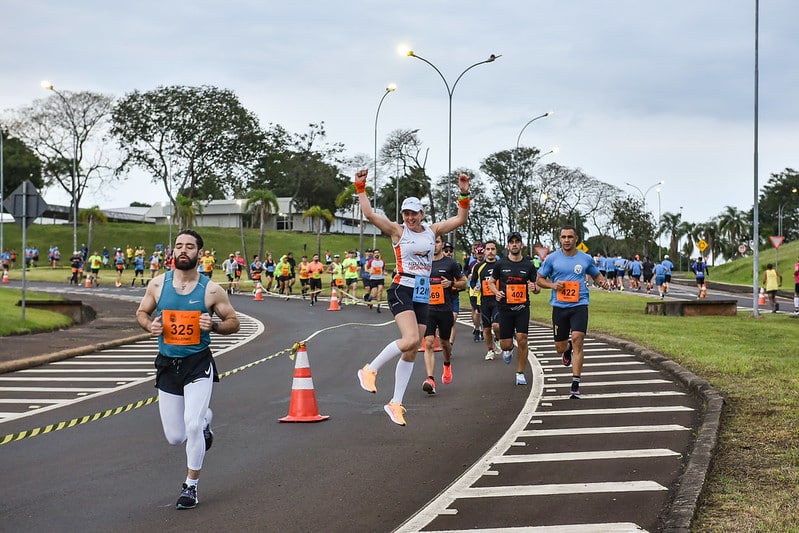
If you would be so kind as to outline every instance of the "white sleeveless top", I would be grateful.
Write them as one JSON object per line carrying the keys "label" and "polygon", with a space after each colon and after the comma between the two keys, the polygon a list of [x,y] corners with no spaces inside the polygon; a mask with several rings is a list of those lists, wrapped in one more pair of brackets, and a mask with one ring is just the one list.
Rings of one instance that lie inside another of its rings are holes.
{"label": "white sleeveless top", "polygon": [[403,223],[403,232],[399,241],[393,244],[394,251],[397,261],[397,274],[392,281],[403,286],[414,288],[414,276],[420,276],[430,277],[435,245],[435,235],[428,225],[423,225],[424,231],[418,233],[411,231]]}

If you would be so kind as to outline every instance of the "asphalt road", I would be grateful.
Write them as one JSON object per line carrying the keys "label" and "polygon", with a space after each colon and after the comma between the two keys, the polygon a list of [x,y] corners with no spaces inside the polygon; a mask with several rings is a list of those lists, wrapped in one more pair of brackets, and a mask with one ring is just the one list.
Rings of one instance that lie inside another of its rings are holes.
{"label": "asphalt road", "polygon": [[[194,511],[178,512],[173,507],[186,472],[183,446],[170,447],[163,438],[155,402],[62,430],[5,444],[0,449],[0,531],[183,531],[187,530],[292,531],[390,531],[424,505],[481,456],[507,430],[531,392],[531,387],[515,387],[513,370],[498,361],[486,364],[464,328],[461,333],[462,343],[456,351],[453,384],[439,387],[439,395],[429,396],[421,390],[423,364],[418,360],[406,401],[408,426],[400,427],[390,423],[382,408],[389,398],[393,379],[393,364],[379,376],[376,396],[359,389],[354,372],[397,334],[389,313],[376,314],[359,307],[329,313],[322,302],[312,309],[303,300],[255,302],[247,297],[234,297],[236,310],[264,321],[266,330],[259,338],[217,358],[220,373],[241,369],[222,380],[215,388],[213,399],[215,444],[206,457],[199,490],[201,504]],[[155,394],[152,382],[0,425],[3,434],[25,431],[147,400]],[[307,345],[319,410],[331,419],[315,424],[280,424],[277,420],[288,413],[294,364],[284,349],[315,334]]]}

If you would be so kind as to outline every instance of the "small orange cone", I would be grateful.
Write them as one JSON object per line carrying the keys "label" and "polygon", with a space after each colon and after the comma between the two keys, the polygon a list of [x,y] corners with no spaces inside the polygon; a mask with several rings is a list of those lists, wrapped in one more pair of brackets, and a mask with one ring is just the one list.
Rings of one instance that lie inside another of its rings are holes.
{"label": "small orange cone", "polygon": [[3,270],[2,283],[4,284],[8,284],[9,282],[8,272],[7,270]]}
{"label": "small orange cone", "polygon": [[699,296],[699,298],[703,299],[707,297],[707,293],[706,284],[703,284],[700,289]]}
{"label": "small orange cone", "polygon": [[89,274],[87,274],[85,283],[84,287],[87,288],[92,288],[92,284],[91,277]]}
{"label": "small orange cone", "polygon": [[327,310],[330,311],[339,311],[341,310],[335,287],[332,288],[329,306]]}
{"label": "small orange cone", "polygon": [[263,295],[263,290],[260,281],[256,281],[256,285],[254,299],[256,301],[262,301],[264,300]]}
{"label": "small orange cone", "polygon": [[[440,345],[439,338],[438,334],[435,335],[434,348],[434,352],[441,352],[442,350],[441,346]],[[418,352],[423,352],[425,351],[424,340],[424,338],[418,350]]]}
{"label": "small orange cone", "polygon": [[329,416],[319,414],[306,347],[305,343],[301,342],[296,345],[297,347],[291,397],[288,416],[279,419],[279,422],[315,422],[327,420]]}
{"label": "small orange cone", "polygon": [[765,305],[766,302],[765,297],[765,290],[762,286],[760,289],[758,300],[758,305]]}

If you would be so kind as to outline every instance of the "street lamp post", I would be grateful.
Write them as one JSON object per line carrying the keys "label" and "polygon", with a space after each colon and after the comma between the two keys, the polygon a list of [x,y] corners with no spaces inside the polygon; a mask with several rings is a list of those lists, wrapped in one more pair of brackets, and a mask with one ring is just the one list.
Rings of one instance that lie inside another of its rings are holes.
{"label": "street lamp post", "polygon": [[[779,237],[783,236],[782,227],[783,210],[784,206],[788,204],[793,198],[789,196],[789,199],[779,205],[778,210],[778,228],[777,233]],[[775,248],[775,269],[778,270],[778,266],[779,248]],[[795,186],[791,190],[791,194],[797,194],[799,191]]]}
{"label": "street lamp post", "polygon": [[450,217],[451,205],[451,188],[450,184],[452,165],[452,103],[453,95],[456,87],[461,78],[470,70],[475,67],[484,64],[493,62],[502,55],[491,54],[488,59],[472,64],[460,73],[451,87],[442,73],[432,62],[416,54],[411,50],[407,50],[406,55],[423,61],[435,70],[441,78],[445,85],[449,100],[448,137],[448,154],[447,189],[447,200],[445,218]]}
{"label": "street lamp post", "polygon": [[[380,100],[377,109],[375,117],[374,134],[374,161],[373,184],[373,202],[372,207],[375,211],[377,207],[377,186],[378,164],[378,120],[381,107],[383,102],[388,94],[396,90],[396,84],[391,83],[386,87],[385,91]],[[373,249],[376,248],[376,226],[373,225]]]}
{"label": "street lamp post", "polygon": [[[646,198],[648,194],[651,190],[664,184],[665,180],[661,180],[656,183],[652,185],[644,191],[643,191],[638,187],[629,182],[625,182],[626,185],[631,187],[638,191],[642,198],[643,205],[644,211],[647,211],[647,205]],[[645,242],[643,251],[645,256],[647,253],[646,244]]]}
{"label": "street lamp post", "polygon": [[[529,120],[521,129],[517,137],[516,146],[513,159],[516,167],[517,179],[522,179],[519,175],[518,153],[520,146],[520,140],[523,133],[527,127],[537,120],[550,116],[554,112],[548,111]],[[530,197],[528,197],[528,212],[530,213],[528,223],[528,251],[532,257],[532,246],[533,246],[531,234],[532,222],[532,205]],[[532,173],[531,175],[531,181],[532,179]],[[530,183],[532,189],[532,182],[531,184]]]}
{"label": "street lamp post", "polygon": [[[532,238],[533,224],[532,199],[532,194],[528,195],[528,210],[529,214],[528,219],[528,250],[532,258],[533,251],[533,242]],[[536,204],[537,212],[540,212],[541,205],[547,201],[549,197],[547,193],[543,191],[541,191]],[[559,152],[559,147],[555,146],[547,152],[539,156],[536,163],[542,158],[550,154],[557,153]],[[531,172],[531,180],[532,178],[533,172]],[[531,185],[530,183],[532,193],[532,184]]]}
{"label": "street lamp post", "polygon": [[[661,215],[661,192],[663,188],[659,187],[654,190],[657,194],[658,200],[658,224],[660,223]],[[661,259],[662,248],[660,242],[660,237],[658,233],[657,243],[659,256],[659,259]]]}
{"label": "street lamp post", "polygon": [[3,204],[5,199],[4,194],[4,141],[3,136],[4,136],[1,126],[0,129],[0,252],[4,252],[4,209]]}
{"label": "street lamp post", "polygon": [[73,251],[78,250],[77,241],[77,179],[78,181],[77,168],[78,138],[77,128],[73,110],[64,96],[60,91],[56,90],[53,84],[48,81],[41,81],[41,87],[45,89],[53,91],[60,99],[63,105],[72,127],[73,139],[73,146],[72,169],[71,194],[73,215]]}

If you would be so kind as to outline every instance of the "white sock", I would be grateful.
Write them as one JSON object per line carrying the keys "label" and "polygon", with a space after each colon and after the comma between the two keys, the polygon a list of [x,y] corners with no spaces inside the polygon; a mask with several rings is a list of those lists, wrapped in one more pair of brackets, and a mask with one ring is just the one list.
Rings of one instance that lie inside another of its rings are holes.
{"label": "white sock", "polygon": [[398,347],[397,342],[393,341],[384,347],[384,348],[369,364],[370,369],[377,372],[384,364],[402,354],[402,352]]}
{"label": "white sock", "polygon": [[185,483],[188,486],[195,486],[195,488],[198,484],[199,479],[191,479],[187,477]]}
{"label": "white sock", "polygon": [[799,309],[799,297],[794,297],[794,307],[795,309]]}
{"label": "white sock", "polygon": [[504,358],[511,357],[512,355],[512,351],[507,350],[503,350],[502,354]]}
{"label": "white sock", "polygon": [[412,374],[414,363],[400,359],[397,363],[395,374],[395,383],[394,394],[391,402],[402,403],[403,398]]}

